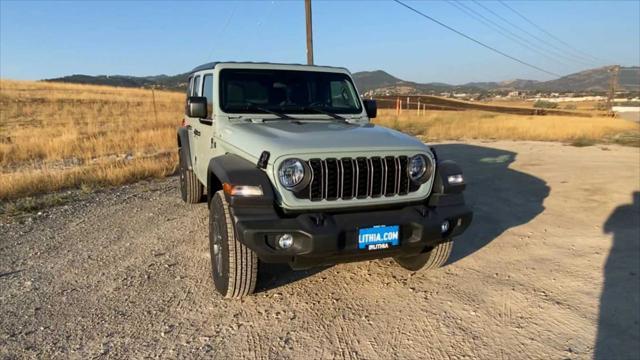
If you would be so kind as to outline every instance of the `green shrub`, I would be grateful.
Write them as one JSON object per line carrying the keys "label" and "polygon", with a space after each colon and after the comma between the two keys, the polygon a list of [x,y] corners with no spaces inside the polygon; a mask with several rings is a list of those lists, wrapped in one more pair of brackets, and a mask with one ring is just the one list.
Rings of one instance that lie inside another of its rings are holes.
{"label": "green shrub", "polygon": [[596,142],[595,140],[584,137],[578,137],[571,142],[570,145],[577,147],[582,147],[591,146],[595,144]]}
{"label": "green shrub", "polygon": [[542,100],[538,100],[532,105],[536,108],[553,109],[554,109],[558,107],[558,104],[555,102],[548,101]]}

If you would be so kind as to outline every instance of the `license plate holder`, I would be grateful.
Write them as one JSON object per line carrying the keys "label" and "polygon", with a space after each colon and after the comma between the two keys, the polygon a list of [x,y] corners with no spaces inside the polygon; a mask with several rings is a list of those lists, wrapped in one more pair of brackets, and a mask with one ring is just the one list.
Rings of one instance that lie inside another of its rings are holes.
{"label": "license plate holder", "polygon": [[372,227],[358,229],[358,248],[361,250],[366,250],[370,251],[388,249],[399,245],[400,233],[400,229],[399,225],[393,225],[389,226],[385,225],[378,225]]}

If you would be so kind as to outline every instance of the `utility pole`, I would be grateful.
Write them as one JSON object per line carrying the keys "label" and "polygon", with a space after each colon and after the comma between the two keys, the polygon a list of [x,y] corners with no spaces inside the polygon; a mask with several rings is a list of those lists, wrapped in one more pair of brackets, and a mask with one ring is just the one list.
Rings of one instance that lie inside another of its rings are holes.
{"label": "utility pole", "polygon": [[306,34],[307,56],[307,65],[313,65],[314,61],[313,52],[313,46],[312,23],[312,15],[311,0],[305,0],[306,25]]}
{"label": "utility pole", "polygon": [[612,75],[611,73],[609,88],[609,92],[607,100],[607,107],[610,113],[613,114],[612,108],[614,103],[615,95],[616,90],[618,82],[618,76],[620,67],[619,65],[615,65],[608,71],[612,73]]}

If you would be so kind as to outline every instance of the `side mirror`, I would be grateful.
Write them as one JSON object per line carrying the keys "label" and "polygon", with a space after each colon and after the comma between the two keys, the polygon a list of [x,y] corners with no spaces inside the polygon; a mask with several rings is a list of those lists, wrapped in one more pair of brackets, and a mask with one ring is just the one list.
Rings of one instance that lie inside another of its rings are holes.
{"label": "side mirror", "polygon": [[187,102],[185,112],[188,117],[198,118],[202,119],[207,117],[207,97],[198,97],[192,96],[187,98]]}
{"label": "side mirror", "polygon": [[363,100],[364,105],[367,116],[371,119],[375,118],[377,115],[377,104],[375,100],[365,100],[367,99]]}

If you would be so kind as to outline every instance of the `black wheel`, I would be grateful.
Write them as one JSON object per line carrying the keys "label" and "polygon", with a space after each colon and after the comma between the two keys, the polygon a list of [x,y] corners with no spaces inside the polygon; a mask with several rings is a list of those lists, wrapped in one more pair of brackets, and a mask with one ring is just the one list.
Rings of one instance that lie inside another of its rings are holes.
{"label": "black wheel", "polygon": [[211,256],[212,276],[216,290],[226,298],[239,298],[254,293],[258,272],[258,257],[253,251],[237,240],[235,229],[223,191],[218,191],[214,196],[210,204],[209,227],[210,252]]}
{"label": "black wheel", "polygon": [[451,253],[453,245],[453,239],[447,239],[447,240],[437,245],[429,251],[418,255],[393,258],[397,263],[404,268],[411,271],[417,271],[423,269],[429,270],[438,268],[445,264]]}
{"label": "black wheel", "polygon": [[[193,204],[201,202],[203,195],[203,186],[197,178],[194,172],[188,169],[180,153],[179,156],[179,165],[180,187],[181,194],[182,200],[189,204]],[[183,150],[180,148],[180,152]]]}

